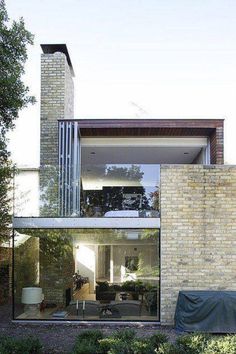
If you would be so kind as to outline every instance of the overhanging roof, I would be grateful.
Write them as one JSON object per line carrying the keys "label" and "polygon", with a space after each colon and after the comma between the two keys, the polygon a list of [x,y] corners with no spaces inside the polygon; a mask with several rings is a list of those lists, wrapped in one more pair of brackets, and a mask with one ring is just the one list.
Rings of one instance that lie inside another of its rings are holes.
{"label": "overhanging roof", "polygon": [[210,136],[218,127],[223,129],[224,123],[224,119],[76,119],[71,121],[77,121],[79,126],[81,137],[102,136]]}

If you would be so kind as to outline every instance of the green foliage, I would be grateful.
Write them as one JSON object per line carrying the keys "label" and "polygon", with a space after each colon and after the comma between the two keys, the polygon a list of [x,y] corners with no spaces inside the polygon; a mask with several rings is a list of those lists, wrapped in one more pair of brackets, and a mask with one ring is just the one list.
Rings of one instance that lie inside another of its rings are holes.
{"label": "green foliage", "polygon": [[109,291],[110,287],[109,288],[109,283],[106,281],[102,282],[97,282],[97,284],[99,287],[99,291]]}
{"label": "green foliage", "polygon": [[1,137],[0,140],[0,244],[5,241],[9,239],[10,235],[9,225],[11,221],[11,184],[12,179],[13,175],[13,169],[9,160],[8,159],[8,155],[6,151],[4,151],[4,147],[1,149]]}
{"label": "green foliage", "polygon": [[132,353],[137,354],[154,354],[155,352],[155,346],[154,348],[153,343],[150,342],[149,338],[144,338],[146,339],[139,339],[135,340],[132,344]]}
{"label": "green foliage", "polygon": [[28,96],[29,88],[25,86],[22,80],[22,76],[24,73],[24,65],[27,59],[27,44],[33,44],[33,36],[30,32],[26,30],[23,18],[20,18],[18,22],[14,21],[10,24],[4,0],[0,0],[0,33],[1,37],[0,54],[0,132],[3,134],[14,127],[14,121],[18,116],[18,112],[29,103],[34,103],[35,99],[31,96]]}
{"label": "green foliage", "polygon": [[125,281],[122,285],[122,290],[127,291],[136,291],[143,287],[143,282],[140,280],[132,281],[134,280],[129,280]]}
{"label": "green foliage", "polygon": [[220,336],[198,333],[200,334],[185,335],[178,338],[176,342],[176,348],[178,349],[178,353],[183,354],[236,354],[236,335]]}
{"label": "green foliage", "polygon": [[99,354],[107,354],[111,348],[112,348],[117,345],[115,344],[120,341],[120,339],[111,337],[107,337],[109,338],[104,338],[100,340],[99,341]]}
{"label": "green foliage", "polygon": [[87,330],[78,335],[76,341],[72,354],[93,354],[100,353],[99,348],[99,341],[103,339],[103,335],[102,331],[98,330]]}
{"label": "green foliage", "polygon": [[117,338],[122,340],[123,341],[131,341],[135,338],[136,332],[134,329],[126,328],[124,329],[119,330],[113,334],[114,338]]}
{"label": "green foliage", "polygon": [[19,111],[29,103],[35,103],[34,97],[28,96],[29,88],[23,84],[22,77],[24,73],[24,65],[27,59],[27,44],[33,44],[33,35],[25,29],[24,20],[21,18],[18,22],[14,21],[10,24],[4,0],[0,0],[0,167],[0,243],[9,238],[9,232],[8,227],[11,219],[10,215],[11,211],[10,183],[12,179],[12,174],[13,170],[9,158],[9,153],[7,150],[7,142],[6,133],[14,127],[14,122],[18,115]]}
{"label": "green foliage", "polygon": [[113,343],[112,347],[110,349],[107,353],[110,354],[133,354],[133,351],[131,349],[131,343],[125,342],[124,342],[120,339],[117,338]]}
{"label": "green foliage", "polygon": [[132,354],[133,352],[131,349],[136,333],[133,329],[121,329],[116,332],[109,337],[101,340],[99,340],[99,353],[102,354]]}
{"label": "green foliage", "polygon": [[[149,205],[149,201],[145,194],[145,189],[143,186],[135,187],[107,187],[101,191],[86,191],[84,198],[86,201],[86,203],[81,203],[82,208],[82,212],[87,216],[93,216],[93,206],[100,206],[102,209],[102,214],[110,210],[122,210],[123,208],[124,194],[129,193],[139,193],[142,197],[140,206],[140,200],[135,201],[132,205],[132,209],[139,210],[150,209]],[[107,181],[107,182],[122,179],[126,181],[142,181],[143,175],[144,174],[141,170],[140,166],[135,165],[118,167],[116,165],[108,167],[108,169],[106,165],[99,165],[91,168],[91,173],[87,174],[91,178],[95,177],[98,179],[103,179]],[[88,169],[90,169],[88,165]]]}
{"label": "green foliage", "polygon": [[156,332],[154,335],[141,338],[136,337],[136,333],[135,330],[129,328],[116,331],[110,336],[103,339],[100,331],[87,331],[78,336],[77,341],[73,354],[236,354],[236,335],[220,336],[216,336],[199,333],[181,336],[177,339],[175,344],[168,342],[168,338],[165,334]]}
{"label": "green foliage", "polygon": [[142,338],[136,338],[136,331],[132,329],[123,329],[116,332],[111,336],[107,338],[103,339],[99,341],[99,353],[104,354],[155,354],[159,348],[161,344],[167,342],[168,338],[164,334],[158,333],[150,337]]}
{"label": "green foliage", "polygon": [[163,354],[185,354],[182,352],[173,344],[169,343],[162,343],[164,344],[160,344],[159,350],[154,353]]}
{"label": "green foliage", "polygon": [[36,338],[31,337],[22,339],[16,339],[8,337],[4,337],[0,338],[0,354],[41,354],[42,352],[42,346],[38,339]]}
{"label": "green foliage", "polygon": [[181,353],[196,354],[203,354],[206,347],[209,339],[209,335],[200,333],[198,334],[184,335],[179,337],[176,342],[177,346]]}
{"label": "green foliage", "polygon": [[39,260],[38,247],[38,239],[31,237],[14,249],[14,253],[15,271],[14,275],[15,287],[15,299],[20,302],[23,287],[31,287],[38,286],[38,264]]}
{"label": "green foliage", "polygon": [[149,336],[149,340],[155,348],[159,349],[160,345],[165,343],[168,342],[168,338],[167,335],[166,335],[162,333],[157,333],[159,332],[156,333],[150,337]]}
{"label": "green foliage", "polygon": [[40,246],[40,251],[45,257],[49,257],[52,262],[56,261],[63,264],[64,261],[68,261],[68,257],[70,257],[73,251],[73,246],[72,241],[70,235],[70,230],[65,229],[61,230],[57,229],[47,229],[45,232],[45,229],[21,229],[21,233],[29,235],[40,239],[39,248]]}
{"label": "green foliage", "polygon": [[218,337],[211,337],[208,341],[207,347],[204,354],[235,354],[236,352],[236,336],[230,335],[226,336]]}

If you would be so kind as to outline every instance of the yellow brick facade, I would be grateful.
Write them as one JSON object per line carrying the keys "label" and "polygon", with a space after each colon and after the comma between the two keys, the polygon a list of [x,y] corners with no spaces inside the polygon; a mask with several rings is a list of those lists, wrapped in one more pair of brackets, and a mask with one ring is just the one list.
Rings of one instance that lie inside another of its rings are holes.
{"label": "yellow brick facade", "polygon": [[161,324],[173,324],[175,308],[179,290],[236,290],[236,166],[212,165],[207,166],[199,165],[161,165],[161,172],[161,278]]}

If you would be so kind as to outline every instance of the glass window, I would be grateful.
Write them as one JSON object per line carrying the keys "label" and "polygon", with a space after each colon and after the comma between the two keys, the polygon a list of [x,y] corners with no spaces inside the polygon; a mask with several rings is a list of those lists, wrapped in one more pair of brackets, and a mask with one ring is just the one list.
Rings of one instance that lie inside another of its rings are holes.
{"label": "glass window", "polygon": [[159,321],[159,230],[149,229],[19,229],[14,231],[14,319],[73,320],[86,320]]}
{"label": "glass window", "polygon": [[120,164],[88,165],[82,163],[81,184],[81,216],[90,217],[159,217],[159,184],[160,166],[147,164],[140,165],[134,164]]}

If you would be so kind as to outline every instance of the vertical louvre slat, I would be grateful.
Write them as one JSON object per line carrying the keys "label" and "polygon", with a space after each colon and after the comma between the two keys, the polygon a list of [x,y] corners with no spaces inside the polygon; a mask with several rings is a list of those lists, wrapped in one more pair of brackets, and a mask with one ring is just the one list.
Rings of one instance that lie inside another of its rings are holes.
{"label": "vertical louvre slat", "polygon": [[63,186],[63,195],[62,216],[65,216],[65,206],[66,202],[65,197],[66,193],[65,188],[66,190],[66,180],[65,178],[66,172],[65,168],[66,170],[66,124],[64,121],[63,138]]}
{"label": "vertical louvre slat", "polygon": [[79,215],[80,203],[80,148],[78,132],[78,122],[60,122],[59,125],[59,211],[61,216]]}
{"label": "vertical louvre slat", "polygon": [[80,215],[80,187],[81,189],[80,183],[81,175],[80,177],[81,169],[81,152],[80,137],[78,136],[79,132],[79,128],[77,124],[77,134],[78,138],[77,147],[77,154],[76,165],[76,169],[77,187],[77,207],[78,215]]}
{"label": "vertical louvre slat", "polygon": [[60,140],[61,148],[61,164],[60,171],[61,179],[59,183],[60,187],[60,215],[63,216],[64,216],[64,212],[65,194],[65,122],[61,122],[61,136]]}
{"label": "vertical louvre slat", "polygon": [[72,146],[72,122],[68,123],[68,129],[69,127],[68,136],[68,206],[67,215],[70,216],[71,214],[71,170],[72,166],[71,161],[71,156],[72,150],[71,152]]}
{"label": "vertical louvre slat", "polygon": [[68,208],[67,204],[68,204],[68,171],[68,125],[66,122],[65,131],[65,137],[66,135],[65,144],[65,196],[64,215],[67,216],[67,212]]}
{"label": "vertical louvre slat", "polygon": [[73,187],[72,191],[73,199],[73,214],[76,215],[77,213],[77,205],[76,201],[77,187],[77,176],[76,172],[77,166],[77,146],[78,142],[77,139],[77,122],[74,123],[73,138]]}
{"label": "vertical louvre slat", "polygon": [[58,208],[58,215],[61,215],[61,171],[62,161],[61,149],[62,151],[61,142],[62,142],[61,135],[61,127],[62,123],[60,121],[59,126],[59,147],[58,151],[59,155],[59,159],[58,174],[59,181],[58,188],[58,199],[59,203]]}

